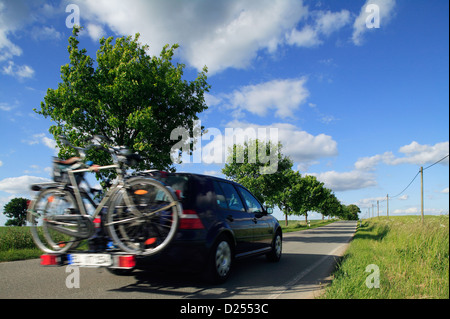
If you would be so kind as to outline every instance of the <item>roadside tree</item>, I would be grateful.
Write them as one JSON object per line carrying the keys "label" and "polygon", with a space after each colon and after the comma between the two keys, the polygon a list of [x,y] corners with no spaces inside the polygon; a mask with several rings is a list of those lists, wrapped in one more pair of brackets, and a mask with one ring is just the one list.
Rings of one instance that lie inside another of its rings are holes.
{"label": "roadside tree", "polygon": [[5,226],[23,226],[26,224],[27,210],[29,200],[25,198],[14,198],[4,206],[4,215],[11,219],[6,220]]}
{"label": "roadside tree", "polygon": [[[210,87],[207,83],[206,66],[194,81],[183,80],[183,64],[172,64],[172,58],[179,45],[165,46],[159,56],[150,57],[147,53],[148,46],[139,43],[139,35],[116,38],[100,39],[100,47],[97,52],[95,60],[88,55],[86,49],[79,49],[78,35],[81,28],[74,27],[73,34],[69,39],[68,51],[70,62],[61,67],[61,81],[56,89],[48,89],[40,110],[35,111],[56,123],[49,128],[60,148],[59,157],[66,158],[74,155],[72,150],[63,145],[59,140],[59,135],[64,135],[72,145],[83,147],[87,144],[88,138],[95,134],[102,135],[112,144],[125,146],[140,155],[143,161],[134,168],[139,169],[150,168],[174,170],[170,154],[173,141],[169,140],[171,131],[178,127],[188,128],[193,121],[198,119],[197,114],[207,109],[204,94]],[[103,166],[110,162],[109,154],[96,150],[87,154],[87,159]],[[97,176],[112,177],[114,172],[101,171]]]}
{"label": "roadside tree", "polygon": [[[222,172],[226,177],[241,184],[247,188],[263,203],[271,207],[278,206],[278,194],[289,186],[289,182],[285,175],[286,171],[290,171],[293,164],[291,160],[281,152],[282,147],[281,143],[276,144],[269,142],[265,142],[257,139],[246,142],[242,145],[234,145],[228,151],[228,158]],[[274,164],[274,160],[276,161],[277,169],[269,174],[265,173],[270,166]],[[268,161],[269,154],[271,159]]]}

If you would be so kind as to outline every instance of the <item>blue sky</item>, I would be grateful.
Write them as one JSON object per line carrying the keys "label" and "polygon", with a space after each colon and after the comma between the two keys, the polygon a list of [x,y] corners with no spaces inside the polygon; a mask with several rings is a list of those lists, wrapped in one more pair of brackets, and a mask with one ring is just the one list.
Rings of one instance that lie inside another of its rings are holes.
{"label": "blue sky", "polygon": [[[401,194],[422,166],[427,167],[449,154],[449,2],[444,0],[347,0],[302,1],[298,0],[277,0],[245,1],[241,0],[149,1],[48,1],[0,0],[0,210],[12,198],[20,196],[31,198],[29,184],[50,179],[51,156],[56,154],[54,139],[48,132],[51,121],[33,112],[33,108],[39,109],[48,88],[56,88],[60,80],[60,67],[68,62],[67,39],[71,33],[70,24],[77,15],[84,30],[80,38],[81,44],[94,58],[100,36],[117,36],[141,34],[141,41],[150,45],[149,54],[158,54],[164,44],[180,43],[174,61],[186,64],[185,78],[191,81],[205,64],[209,67],[208,80],[212,87],[207,96],[208,110],[199,115],[203,125],[225,134],[226,128],[276,128],[285,153],[294,161],[294,168],[304,174],[314,175],[335,193],[342,203],[358,205],[365,216],[380,199],[380,213],[386,214],[386,194],[397,196],[389,201],[390,214],[420,214],[420,181],[419,177]],[[449,174],[447,158],[424,171],[425,214],[448,214]],[[223,163],[207,164],[206,160],[178,166],[178,170],[220,175]],[[202,141],[202,151],[220,145],[220,141],[211,139]],[[0,214],[0,226],[7,220]],[[374,27],[379,16],[379,28]]]}

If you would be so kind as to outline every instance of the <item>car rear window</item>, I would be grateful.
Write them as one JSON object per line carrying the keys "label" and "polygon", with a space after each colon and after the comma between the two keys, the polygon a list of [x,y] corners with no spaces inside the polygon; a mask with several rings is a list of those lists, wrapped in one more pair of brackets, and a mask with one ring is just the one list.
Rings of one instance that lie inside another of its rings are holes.
{"label": "car rear window", "polygon": [[156,171],[151,171],[148,175],[152,176],[151,177],[160,181],[166,185],[170,186],[174,192],[178,195],[184,208],[186,209],[190,209],[194,207],[196,198],[195,193],[197,192],[195,183],[191,180],[189,175],[162,172]]}

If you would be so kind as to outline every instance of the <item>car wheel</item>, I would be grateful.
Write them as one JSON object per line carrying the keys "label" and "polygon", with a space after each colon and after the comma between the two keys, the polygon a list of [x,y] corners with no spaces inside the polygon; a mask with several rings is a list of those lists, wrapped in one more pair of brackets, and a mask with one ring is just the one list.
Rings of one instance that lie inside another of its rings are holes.
{"label": "car wheel", "polygon": [[211,251],[211,252],[207,267],[207,280],[213,284],[217,284],[225,282],[229,277],[233,261],[232,247],[229,240],[225,236],[221,236],[216,242]]}
{"label": "car wheel", "polygon": [[275,236],[272,243],[272,248],[270,252],[266,255],[267,259],[272,262],[277,262],[281,259],[282,251],[282,237],[280,232],[278,231]]}

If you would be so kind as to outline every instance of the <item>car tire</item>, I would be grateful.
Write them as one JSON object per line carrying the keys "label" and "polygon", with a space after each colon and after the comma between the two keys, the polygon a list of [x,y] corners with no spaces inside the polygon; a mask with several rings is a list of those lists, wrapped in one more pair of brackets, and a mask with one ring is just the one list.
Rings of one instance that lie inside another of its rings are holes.
{"label": "car tire", "polygon": [[220,236],[213,246],[210,253],[209,259],[207,264],[206,275],[206,279],[209,283],[216,284],[220,284],[225,282],[229,277],[231,270],[233,262],[233,251],[232,246],[229,239],[225,236]]}
{"label": "car tire", "polygon": [[277,232],[272,242],[271,248],[272,247],[270,252],[266,254],[267,259],[272,262],[277,262],[281,259],[282,251],[282,236],[280,231],[277,231]]}

